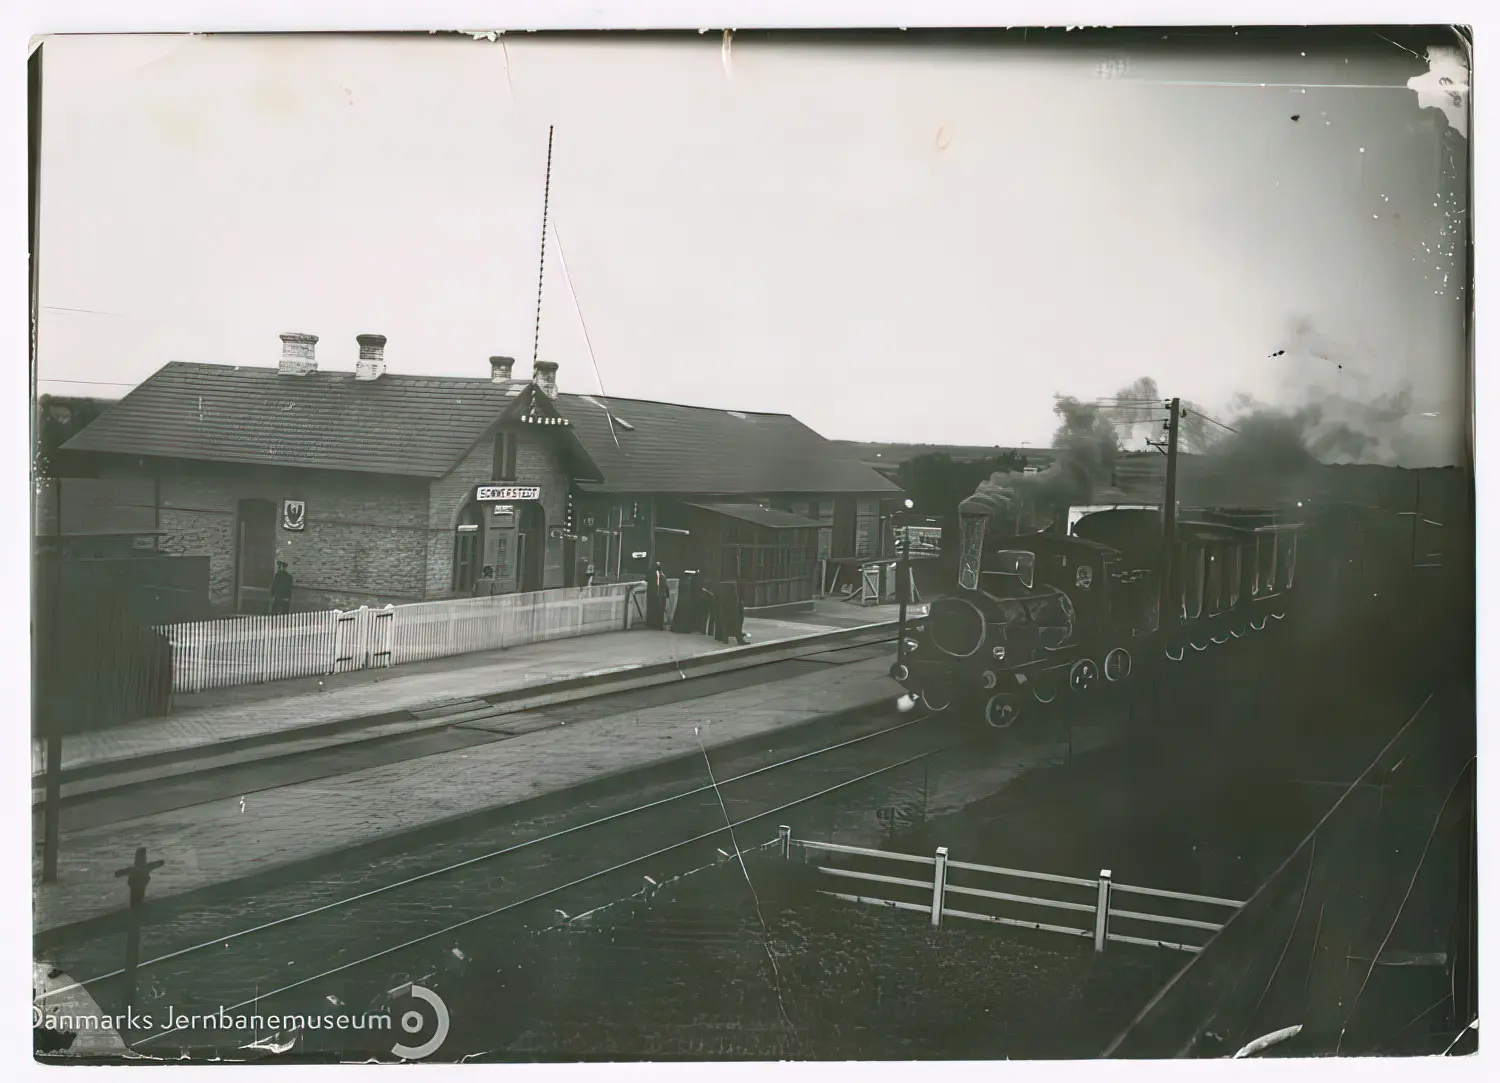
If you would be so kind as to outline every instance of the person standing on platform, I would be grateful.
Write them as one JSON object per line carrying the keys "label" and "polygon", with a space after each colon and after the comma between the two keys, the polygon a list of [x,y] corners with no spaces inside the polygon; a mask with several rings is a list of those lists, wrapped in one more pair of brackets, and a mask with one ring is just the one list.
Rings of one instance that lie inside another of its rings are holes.
{"label": "person standing on platform", "polygon": [[654,565],[648,581],[646,596],[646,624],[649,629],[663,630],[665,626],[665,610],[668,597],[668,584],[659,562]]}
{"label": "person standing on platform", "polygon": [[744,632],[744,609],[738,595],[737,582],[727,581],[719,584],[717,595],[718,603],[717,608],[716,637],[720,643],[727,643],[732,640],[742,645],[746,644],[747,637]]}
{"label": "person standing on platform", "polygon": [[671,630],[675,633],[687,633],[700,630],[700,613],[698,609],[696,571],[683,571],[679,581],[678,599],[671,624]]}
{"label": "person standing on platform", "polygon": [[706,587],[701,588],[703,601],[701,607],[700,630],[710,638],[718,638],[719,616],[717,596],[716,592]]}
{"label": "person standing on platform", "polygon": [[285,615],[290,613],[293,579],[288,571],[287,561],[277,561],[277,568],[270,585],[270,606],[269,611],[271,615]]}

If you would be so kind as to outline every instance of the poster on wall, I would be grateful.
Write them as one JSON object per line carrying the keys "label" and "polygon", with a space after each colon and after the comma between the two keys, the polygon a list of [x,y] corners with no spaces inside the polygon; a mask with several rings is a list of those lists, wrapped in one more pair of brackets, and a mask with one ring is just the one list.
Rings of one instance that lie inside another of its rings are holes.
{"label": "poster on wall", "polygon": [[289,531],[303,531],[305,524],[305,502],[298,500],[286,500],[283,506],[283,528]]}

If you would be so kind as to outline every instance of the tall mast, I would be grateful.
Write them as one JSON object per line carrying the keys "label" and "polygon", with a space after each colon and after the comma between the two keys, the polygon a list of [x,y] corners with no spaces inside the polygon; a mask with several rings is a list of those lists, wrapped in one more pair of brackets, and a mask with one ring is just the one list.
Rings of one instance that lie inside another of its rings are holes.
{"label": "tall mast", "polygon": [[542,217],[538,288],[533,353],[533,367],[539,357],[539,344],[540,322],[542,311],[542,297],[545,269],[545,256],[548,212],[550,197],[550,174],[551,170],[554,126],[549,125],[549,132],[544,190],[544,201]]}

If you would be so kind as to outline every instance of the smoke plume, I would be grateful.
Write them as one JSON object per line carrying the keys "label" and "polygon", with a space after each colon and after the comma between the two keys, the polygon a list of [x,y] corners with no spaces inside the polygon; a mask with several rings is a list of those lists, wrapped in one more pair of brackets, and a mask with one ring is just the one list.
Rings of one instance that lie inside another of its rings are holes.
{"label": "smoke plume", "polygon": [[[1378,392],[1364,373],[1368,359],[1323,333],[1309,318],[1290,319],[1284,339],[1267,355],[1287,367],[1284,384],[1292,406],[1272,406],[1241,394],[1217,412],[1183,400],[1179,424],[1179,496],[1188,503],[1278,503],[1313,489],[1315,473],[1325,464],[1363,463],[1393,465],[1418,445],[1411,425],[1436,414],[1418,412],[1410,384]],[[1054,409],[1061,421],[1052,445],[1059,452],[1053,465],[1038,475],[993,474],[962,505],[963,510],[1012,517],[1018,528],[1043,526],[1062,508],[1099,502],[1101,492],[1112,502],[1160,501],[1160,482],[1152,492],[1120,493],[1116,487],[1116,467],[1123,450],[1158,455],[1149,445],[1165,443],[1166,403],[1154,378],[1145,375],[1098,403],[1058,395]]]}
{"label": "smoke plume", "polygon": [[1091,502],[1097,492],[1110,486],[1119,450],[1117,420],[1107,407],[1066,396],[1057,396],[1054,409],[1061,422],[1051,444],[1058,453],[1052,465],[1035,475],[993,474],[959,507],[965,512],[1015,517],[1018,527],[1039,525],[1063,508]]}
{"label": "smoke plume", "polygon": [[1270,406],[1241,394],[1231,404],[1229,425],[1237,434],[1220,429],[1201,451],[1249,461],[1269,459],[1289,465],[1293,450],[1305,469],[1308,461],[1335,464],[1359,463],[1389,465],[1411,458],[1421,442],[1421,420],[1438,416],[1418,409],[1412,386],[1406,382],[1381,388],[1367,373],[1380,365],[1373,353],[1344,345],[1318,328],[1311,319],[1304,316],[1290,319],[1284,341],[1271,355],[1284,364],[1283,383],[1290,406]]}

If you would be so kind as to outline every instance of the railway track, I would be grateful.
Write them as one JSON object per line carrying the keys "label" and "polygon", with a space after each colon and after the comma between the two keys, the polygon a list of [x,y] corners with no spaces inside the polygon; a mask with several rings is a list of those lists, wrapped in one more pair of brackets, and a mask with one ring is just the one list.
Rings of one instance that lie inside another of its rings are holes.
{"label": "railway track", "polygon": [[[592,815],[536,820],[484,832],[390,867],[405,874],[364,879],[361,888],[298,907],[294,893],[274,917],[257,905],[225,906],[169,928],[148,927],[138,979],[137,1012],[189,1005],[229,1011],[278,1001],[327,1011],[327,997],[353,1004],[385,989],[388,975],[404,973],[412,953],[442,953],[451,941],[483,934],[485,923],[531,913],[580,913],[676,871],[759,845],[775,833],[775,817],[922,759],[989,736],[957,720],[906,716],[900,722],[807,748],[738,756],[714,765],[710,754],[647,799],[591,806]],[[59,949],[52,961],[80,981],[108,1012],[124,1009],[120,937],[114,934]],[[148,1037],[152,1045],[172,1049],[172,1036],[160,1031]],[[212,933],[203,927],[208,918],[224,922]]]}

